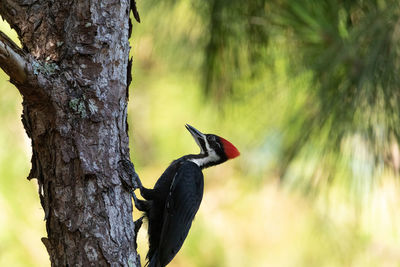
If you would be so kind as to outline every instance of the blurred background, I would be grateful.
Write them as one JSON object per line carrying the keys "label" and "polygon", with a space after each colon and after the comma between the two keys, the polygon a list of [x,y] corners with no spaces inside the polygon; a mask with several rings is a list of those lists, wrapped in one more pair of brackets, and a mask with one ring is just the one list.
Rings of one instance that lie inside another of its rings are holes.
{"label": "blurred background", "polygon": [[[172,160],[186,154],[197,152],[198,148],[183,124],[188,123],[206,133],[218,134],[235,144],[241,152],[241,157],[205,171],[205,193],[201,207],[183,248],[170,265],[175,267],[272,266],[295,267],[332,266],[400,266],[400,206],[399,181],[400,159],[399,143],[400,133],[400,3],[394,0],[351,0],[331,1],[303,0],[205,0],[201,1],[189,0],[137,1],[142,23],[133,25],[132,54],[134,63],[129,106],[129,118],[132,159],[145,186],[151,187]],[[29,170],[31,148],[20,119],[22,98],[0,72],[0,266],[50,266],[46,251],[40,240],[46,233],[35,180],[26,181]],[[139,249],[144,264],[147,248],[146,223],[140,232]],[[0,29],[15,39],[16,35],[5,22],[0,22]],[[134,219],[141,215],[134,210]]]}

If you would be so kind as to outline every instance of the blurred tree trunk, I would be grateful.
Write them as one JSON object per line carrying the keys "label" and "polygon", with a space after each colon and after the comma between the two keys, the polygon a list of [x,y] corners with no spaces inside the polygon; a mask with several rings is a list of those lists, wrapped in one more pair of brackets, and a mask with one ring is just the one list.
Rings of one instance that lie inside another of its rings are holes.
{"label": "blurred tree trunk", "polygon": [[141,266],[135,247],[135,237],[130,194],[121,185],[121,177],[125,176],[118,167],[119,160],[129,158],[127,126],[127,102],[130,79],[129,42],[129,0],[106,0],[98,1],[76,0],[0,0],[0,14],[19,35],[22,49],[0,32],[0,67],[10,76],[10,80],[23,96],[23,110],[22,121],[28,135],[32,141],[32,168],[28,178],[37,178],[41,203],[44,210],[48,237],[42,239],[49,253],[52,266]]}

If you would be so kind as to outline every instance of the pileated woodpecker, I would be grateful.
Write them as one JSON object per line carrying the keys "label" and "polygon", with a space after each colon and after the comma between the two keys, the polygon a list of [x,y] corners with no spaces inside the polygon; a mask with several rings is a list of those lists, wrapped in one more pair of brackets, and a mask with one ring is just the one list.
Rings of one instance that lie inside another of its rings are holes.
{"label": "pileated woodpecker", "polygon": [[136,175],[136,182],[140,190],[140,193],[145,200],[139,200],[132,190],[135,205],[138,210],[143,211],[148,219],[149,250],[147,256],[149,267],[164,267],[171,261],[180,249],[188,233],[195,215],[199,208],[202,199],[204,183],[202,169],[219,164],[236,157],[240,154],[236,147],[226,140],[218,136],[211,134],[204,134],[199,131],[186,123],[186,128],[191,134],[200,148],[200,154],[194,155],[195,154],[186,155],[178,159],[174,160],[157,181],[153,189],[146,189]]}

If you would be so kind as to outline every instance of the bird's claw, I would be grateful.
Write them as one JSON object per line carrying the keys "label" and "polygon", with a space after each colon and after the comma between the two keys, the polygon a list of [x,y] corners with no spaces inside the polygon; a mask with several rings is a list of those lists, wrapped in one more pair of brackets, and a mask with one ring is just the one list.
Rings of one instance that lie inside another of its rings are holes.
{"label": "bird's claw", "polygon": [[119,164],[125,173],[129,176],[127,179],[125,175],[122,175],[121,180],[124,185],[125,186],[130,190],[134,190],[142,187],[142,184],[140,179],[138,175],[135,170],[133,163],[129,160],[125,159],[119,160]]}

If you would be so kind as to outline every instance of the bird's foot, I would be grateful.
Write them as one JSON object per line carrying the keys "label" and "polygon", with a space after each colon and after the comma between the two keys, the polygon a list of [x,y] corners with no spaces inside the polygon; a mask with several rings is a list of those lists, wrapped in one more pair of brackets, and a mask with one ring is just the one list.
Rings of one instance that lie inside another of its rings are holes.
{"label": "bird's foot", "polygon": [[[123,159],[119,161],[120,168],[124,171],[122,171],[121,180],[124,185],[124,186],[128,187],[129,190],[134,190],[142,187],[142,184],[140,179],[138,175],[135,170],[133,163],[129,160],[125,159]],[[125,177],[127,173],[128,177]]]}

